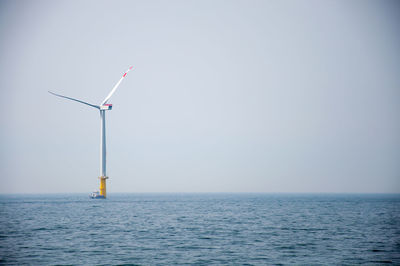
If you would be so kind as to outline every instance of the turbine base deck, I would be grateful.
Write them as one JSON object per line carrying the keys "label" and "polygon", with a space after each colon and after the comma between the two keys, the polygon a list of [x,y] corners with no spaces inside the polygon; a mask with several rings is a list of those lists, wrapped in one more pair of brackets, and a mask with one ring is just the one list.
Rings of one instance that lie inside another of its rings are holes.
{"label": "turbine base deck", "polygon": [[93,192],[88,196],[92,199],[104,199],[107,198],[103,195],[99,195],[101,194],[97,191],[95,192]]}

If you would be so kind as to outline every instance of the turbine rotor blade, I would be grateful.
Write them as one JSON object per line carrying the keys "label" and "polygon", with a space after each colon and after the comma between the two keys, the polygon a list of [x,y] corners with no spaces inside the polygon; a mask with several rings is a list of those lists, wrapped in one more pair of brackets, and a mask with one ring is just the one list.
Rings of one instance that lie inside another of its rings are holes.
{"label": "turbine rotor blade", "polygon": [[123,75],[107,96],[100,105],[101,106],[107,103],[107,102],[111,97],[118,87],[129,71],[133,69],[133,66],[131,66]]}
{"label": "turbine rotor blade", "polygon": [[80,103],[85,104],[89,106],[93,107],[97,109],[100,109],[100,107],[96,105],[91,104],[80,100],[69,97],[54,93],[50,91],[48,91],[49,93],[59,97],[65,98],[70,100],[75,101]]}

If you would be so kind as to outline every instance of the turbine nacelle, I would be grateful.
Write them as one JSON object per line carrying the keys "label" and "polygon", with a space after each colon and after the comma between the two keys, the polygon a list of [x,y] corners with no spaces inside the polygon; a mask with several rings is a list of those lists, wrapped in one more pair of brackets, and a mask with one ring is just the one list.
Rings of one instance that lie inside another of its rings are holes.
{"label": "turbine nacelle", "polygon": [[112,104],[105,104],[101,106],[100,105],[100,110],[112,110]]}

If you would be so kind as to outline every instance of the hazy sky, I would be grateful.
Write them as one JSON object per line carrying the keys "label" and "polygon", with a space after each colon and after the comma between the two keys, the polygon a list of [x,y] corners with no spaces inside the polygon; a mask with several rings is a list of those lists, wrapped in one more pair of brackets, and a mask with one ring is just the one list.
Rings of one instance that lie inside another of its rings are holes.
{"label": "hazy sky", "polygon": [[400,192],[400,1],[185,1],[0,1],[0,85],[2,98],[1,111],[0,193],[90,192],[98,188],[99,165],[100,119],[96,109],[49,95],[47,90],[99,104],[130,65],[134,67],[112,98],[113,110],[107,113],[108,192]]}

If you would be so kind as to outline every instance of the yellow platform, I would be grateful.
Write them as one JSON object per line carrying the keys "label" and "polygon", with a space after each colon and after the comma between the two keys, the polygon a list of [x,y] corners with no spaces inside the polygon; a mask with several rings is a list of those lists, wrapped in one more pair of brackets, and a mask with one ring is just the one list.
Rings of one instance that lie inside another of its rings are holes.
{"label": "yellow platform", "polygon": [[100,182],[100,187],[99,191],[101,196],[105,196],[103,197],[106,198],[106,179],[108,179],[108,177],[106,176],[101,176],[100,178],[99,176]]}

